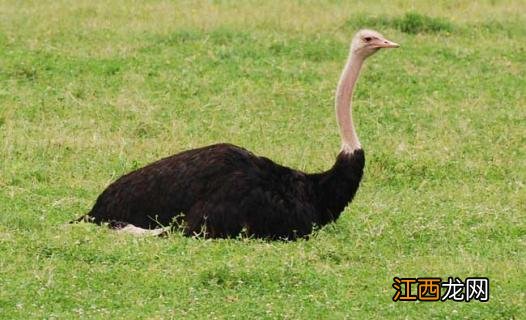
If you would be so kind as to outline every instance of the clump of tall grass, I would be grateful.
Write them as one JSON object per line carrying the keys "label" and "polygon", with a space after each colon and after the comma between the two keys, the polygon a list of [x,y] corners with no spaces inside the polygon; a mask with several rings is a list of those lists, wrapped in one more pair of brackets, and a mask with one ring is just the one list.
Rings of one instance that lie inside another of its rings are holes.
{"label": "clump of tall grass", "polygon": [[414,11],[410,11],[401,16],[396,17],[357,15],[351,18],[347,22],[347,24],[353,27],[360,28],[367,27],[380,29],[391,28],[397,29],[405,33],[413,34],[424,33],[430,33],[451,32],[454,28],[453,24],[445,18],[433,17],[427,16]]}

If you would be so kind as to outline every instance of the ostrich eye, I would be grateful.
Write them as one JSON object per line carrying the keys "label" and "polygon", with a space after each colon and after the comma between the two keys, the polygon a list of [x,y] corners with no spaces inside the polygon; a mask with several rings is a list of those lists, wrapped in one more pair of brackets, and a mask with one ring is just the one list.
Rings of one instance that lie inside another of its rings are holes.
{"label": "ostrich eye", "polygon": [[366,37],[363,39],[367,42],[371,41],[372,39],[372,37]]}

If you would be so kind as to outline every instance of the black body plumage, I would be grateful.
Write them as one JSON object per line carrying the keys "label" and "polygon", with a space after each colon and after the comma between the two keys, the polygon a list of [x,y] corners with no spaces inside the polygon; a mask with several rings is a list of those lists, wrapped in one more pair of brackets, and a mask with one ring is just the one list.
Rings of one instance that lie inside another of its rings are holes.
{"label": "black body plumage", "polygon": [[144,228],[154,228],[175,223],[183,228],[184,234],[189,236],[200,234],[210,238],[222,238],[235,237],[242,232],[251,237],[276,239],[293,239],[306,236],[317,226],[322,226],[337,219],[356,193],[363,174],[364,154],[360,148],[351,154],[340,153],[333,167],[328,171],[316,174],[308,174],[279,165],[264,157],[259,157],[242,148],[228,144],[217,144],[183,152],[155,162],[123,176],[111,184],[98,198],[88,217],[95,223],[108,222],[112,225],[132,224]]}

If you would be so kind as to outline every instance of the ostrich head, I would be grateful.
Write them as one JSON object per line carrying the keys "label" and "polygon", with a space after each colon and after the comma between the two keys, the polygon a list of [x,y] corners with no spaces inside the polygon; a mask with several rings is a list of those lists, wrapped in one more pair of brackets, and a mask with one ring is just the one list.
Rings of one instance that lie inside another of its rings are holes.
{"label": "ostrich head", "polygon": [[376,52],[382,48],[396,48],[400,46],[398,44],[388,40],[383,36],[379,33],[372,30],[364,29],[357,32],[352,41],[351,48],[351,52],[362,57],[362,58],[366,58]]}

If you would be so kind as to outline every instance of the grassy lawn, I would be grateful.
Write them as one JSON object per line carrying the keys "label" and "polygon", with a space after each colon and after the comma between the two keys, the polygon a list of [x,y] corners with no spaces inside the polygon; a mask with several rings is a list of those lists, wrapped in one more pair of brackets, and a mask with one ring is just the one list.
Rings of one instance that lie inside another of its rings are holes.
{"label": "grassy lawn", "polygon": [[[268,319],[378,319],[421,318],[526,319],[526,2],[515,1],[341,1],[0,1],[0,319],[73,318],[169,319],[173,318]],[[340,147],[333,107],[333,94],[354,32],[363,27],[374,28],[403,47],[374,55],[367,62],[355,94],[355,119],[366,156],[365,178],[357,195],[338,222],[323,229],[308,240],[289,243],[248,240],[206,240],[185,238],[177,234],[165,239],[132,237],[88,224],[68,225],[67,221],[89,211],[99,193],[117,177],[154,160],[187,149],[219,142],[232,142],[288,166],[311,172],[329,169]],[[490,302],[393,302],[392,277],[489,277]]]}

